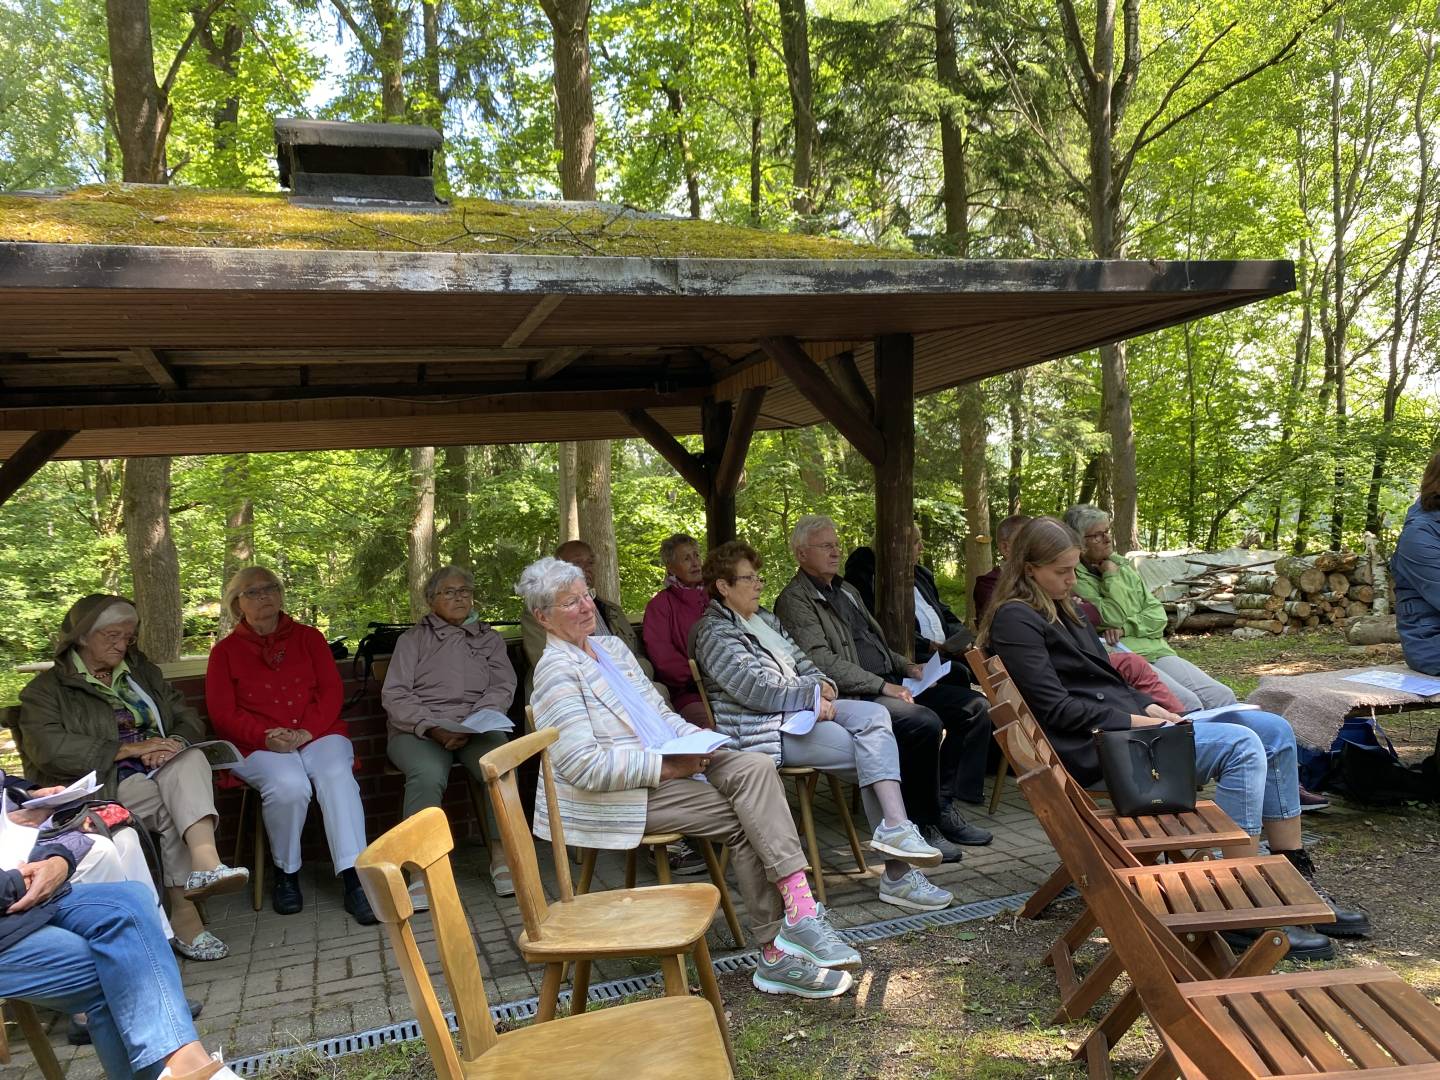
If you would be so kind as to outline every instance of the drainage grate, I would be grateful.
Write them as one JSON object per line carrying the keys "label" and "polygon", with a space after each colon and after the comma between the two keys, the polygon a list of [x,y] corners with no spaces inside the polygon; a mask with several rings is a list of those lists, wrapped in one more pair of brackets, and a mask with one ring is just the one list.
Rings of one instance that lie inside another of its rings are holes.
{"label": "drainage grate", "polygon": [[[372,1050],[389,1044],[416,1041],[422,1037],[415,1019],[381,1028],[330,1038],[302,1046],[271,1051],[230,1062],[229,1066],[238,1076],[253,1077],[293,1056],[311,1054],[329,1059]],[[842,929],[839,936],[852,943],[869,943],[896,937],[910,931],[949,926],[991,917],[1019,908],[1029,896],[1028,892],[996,899],[984,900],[935,912],[918,914]],[[591,986],[588,999],[597,1003],[612,1002],[662,986],[663,976],[659,971]],[[538,1009],[538,997],[491,1005],[492,1020],[511,1023],[533,1019]],[[758,965],[758,951],[731,954],[713,961],[712,966],[718,975],[752,971]],[[1058,899],[1068,899],[1078,895],[1071,885]],[[567,989],[560,994],[561,1009],[568,1004],[570,993]],[[452,1032],[457,1026],[453,1012],[445,1015]]]}

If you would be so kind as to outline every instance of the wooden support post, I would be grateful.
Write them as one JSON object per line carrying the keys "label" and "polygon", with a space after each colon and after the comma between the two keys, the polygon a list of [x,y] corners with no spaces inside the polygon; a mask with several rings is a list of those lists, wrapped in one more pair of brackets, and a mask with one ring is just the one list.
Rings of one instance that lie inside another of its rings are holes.
{"label": "wooden support post", "polygon": [[876,617],[891,648],[908,654],[913,640],[913,565],[910,527],[913,521],[914,435],[914,342],[910,334],[877,335],[874,342],[877,421],[885,452],[880,461],[875,463],[876,539]]}
{"label": "wooden support post", "polygon": [[0,505],[4,504],[36,471],[54,456],[77,432],[68,430],[49,430],[36,432],[0,466]]}
{"label": "wooden support post", "polygon": [[726,454],[731,434],[735,410],[731,402],[707,398],[702,404],[702,432],[706,475],[710,480],[710,490],[706,496],[707,547],[712,548],[735,537],[736,523],[735,486],[723,490],[715,481]]}

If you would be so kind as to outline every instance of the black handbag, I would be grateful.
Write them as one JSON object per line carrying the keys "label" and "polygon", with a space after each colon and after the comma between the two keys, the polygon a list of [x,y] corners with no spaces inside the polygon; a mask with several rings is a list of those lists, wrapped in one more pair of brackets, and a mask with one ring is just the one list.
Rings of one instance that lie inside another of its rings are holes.
{"label": "black handbag", "polygon": [[1141,727],[1118,731],[1095,730],[1093,734],[1106,787],[1116,812],[1126,816],[1169,814],[1195,810],[1197,784],[1193,726],[1187,722],[1168,726]]}

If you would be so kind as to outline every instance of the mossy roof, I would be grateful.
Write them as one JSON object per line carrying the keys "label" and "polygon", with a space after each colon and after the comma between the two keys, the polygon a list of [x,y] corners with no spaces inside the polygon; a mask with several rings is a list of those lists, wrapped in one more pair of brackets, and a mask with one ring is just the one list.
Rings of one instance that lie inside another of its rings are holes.
{"label": "mossy roof", "polygon": [[668,258],[803,259],[840,260],[914,258],[914,253],[805,235],[773,233],[736,226],[638,214],[586,204],[508,203],[475,198],[459,199],[442,212],[413,213],[311,208],[294,205],[285,194],[124,185],[78,187],[58,194],[0,196],[0,242],[273,249],[481,252],[500,254],[634,256]]}

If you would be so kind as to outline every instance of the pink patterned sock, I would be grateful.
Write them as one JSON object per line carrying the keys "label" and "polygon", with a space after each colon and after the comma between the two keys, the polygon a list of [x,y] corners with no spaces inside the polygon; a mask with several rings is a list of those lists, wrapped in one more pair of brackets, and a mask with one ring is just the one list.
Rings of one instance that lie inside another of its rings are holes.
{"label": "pink patterned sock", "polygon": [[803,919],[817,915],[817,907],[804,871],[797,871],[776,883],[784,903],[786,922],[793,925]]}
{"label": "pink patterned sock", "polygon": [[781,959],[785,954],[777,948],[773,941],[762,944],[762,957],[766,963],[775,963]]}

